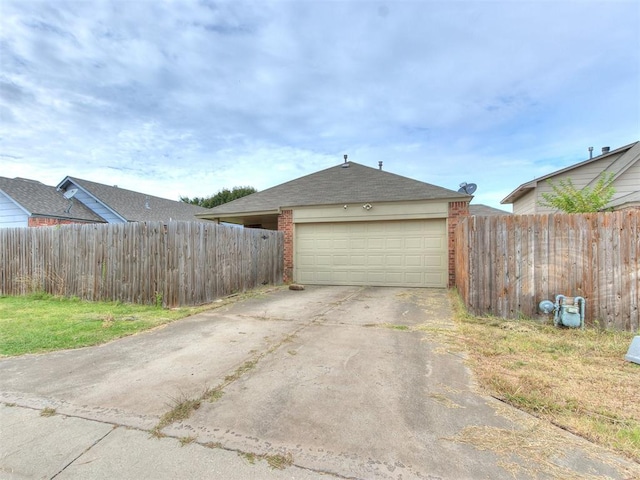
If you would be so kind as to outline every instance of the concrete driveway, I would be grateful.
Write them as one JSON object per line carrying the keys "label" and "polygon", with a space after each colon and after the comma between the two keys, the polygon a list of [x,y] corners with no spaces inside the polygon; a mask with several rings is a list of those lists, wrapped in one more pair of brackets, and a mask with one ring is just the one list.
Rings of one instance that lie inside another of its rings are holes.
{"label": "concrete driveway", "polygon": [[[309,287],[302,292],[279,288],[157,329],[97,347],[39,355],[0,359],[1,443],[0,472],[11,478],[438,478],[633,478],[640,475],[640,467],[567,433],[544,424],[478,392],[460,354],[439,342],[434,330],[455,328],[445,290],[347,287]],[[191,400],[197,407],[187,411],[187,418],[169,423],[158,430],[167,438],[151,438],[147,432],[157,427],[164,415]],[[267,462],[290,464],[286,470],[268,469]],[[48,419],[37,414],[44,408],[56,410]],[[49,432],[43,440],[37,432]]]}

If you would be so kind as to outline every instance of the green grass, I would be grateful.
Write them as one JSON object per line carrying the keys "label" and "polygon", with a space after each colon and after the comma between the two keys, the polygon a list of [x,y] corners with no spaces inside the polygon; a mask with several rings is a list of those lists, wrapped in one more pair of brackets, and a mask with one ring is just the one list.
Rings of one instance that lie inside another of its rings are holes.
{"label": "green grass", "polygon": [[145,330],[185,317],[204,309],[186,308],[169,310],[154,306],[148,306],[125,304],[118,302],[90,302],[53,296],[45,294],[33,294],[24,296],[0,297],[0,356],[12,356],[30,353],[37,353],[95,345]]}

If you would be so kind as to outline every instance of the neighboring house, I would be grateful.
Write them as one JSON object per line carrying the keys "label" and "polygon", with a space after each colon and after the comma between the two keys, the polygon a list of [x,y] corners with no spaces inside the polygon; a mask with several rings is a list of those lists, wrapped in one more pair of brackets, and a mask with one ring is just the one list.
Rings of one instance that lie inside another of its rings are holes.
{"label": "neighboring house", "polygon": [[467,215],[471,196],[352,162],[345,163],[311,174],[211,209],[198,217],[217,221],[284,231],[285,280],[309,284],[431,287],[446,287],[454,282],[454,258],[453,231],[460,215]]}
{"label": "neighboring house", "polygon": [[11,179],[0,177],[0,227],[30,227],[77,223],[119,223],[143,221],[202,221],[194,215],[209,211],[202,207],[181,202],[169,200],[124,189],[70,177],[66,177],[57,187],[48,186],[33,180],[18,178]]}
{"label": "neighboring house", "polygon": [[34,180],[19,178],[9,179],[11,178],[0,177],[0,227],[29,227],[75,223],[102,223],[106,221],[81,203],[73,204],[62,195],[55,187],[46,185]]}
{"label": "neighboring house", "polygon": [[491,216],[508,215],[512,215],[512,213],[482,204],[470,204],[469,207],[469,215],[474,216]]}
{"label": "neighboring house", "polygon": [[555,213],[557,209],[541,206],[540,202],[544,201],[542,194],[554,192],[547,181],[550,180],[556,184],[561,180],[570,179],[576,188],[593,187],[602,173],[613,173],[615,193],[613,198],[606,208],[617,210],[628,208],[640,208],[640,141],[628,145],[609,152],[608,147],[604,147],[600,155],[525,183],[521,185],[500,202],[504,204],[513,204],[513,214],[522,214]]}
{"label": "neighboring house", "polygon": [[200,221],[195,215],[207,212],[209,209],[183,202],[170,200],[141,193],[113,186],[106,185],[72,177],[66,177],[56,188],[62,192],[67,192],[76,189],[73,199],[81,203],[103,218],[108,223],[120,223],[146,221]]}

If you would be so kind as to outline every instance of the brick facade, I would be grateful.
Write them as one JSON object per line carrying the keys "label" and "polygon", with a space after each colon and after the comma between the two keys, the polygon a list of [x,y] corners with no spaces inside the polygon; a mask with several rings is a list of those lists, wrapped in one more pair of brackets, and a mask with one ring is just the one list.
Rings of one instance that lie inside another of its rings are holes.
{"label": "brick facade", "polygon": [[460,202],[449,202],[448,215],[448,286],[451,287],[455,286],[455,230],[460,216],[469,216],[469,203],[464,201]]}
{"label": "brick facade", "polygon": [[79,223],[91,223],[89,222],[81,222],[65,219],[54,218],[48,217],[28,217],[28,227],[39,227],[48,226],[63,225]]}
{"label": "brick facade", "polygon": [[283,210],[278,217],[278,231],[282,231],[284,234],[284,270],[283,279],[285,283],[293,282],[294,242],[293,214],[293,210]]}

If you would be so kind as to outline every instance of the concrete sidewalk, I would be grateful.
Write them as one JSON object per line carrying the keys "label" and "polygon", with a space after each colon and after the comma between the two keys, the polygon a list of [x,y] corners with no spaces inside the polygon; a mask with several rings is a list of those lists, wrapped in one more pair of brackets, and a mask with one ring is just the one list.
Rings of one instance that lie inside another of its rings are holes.
{"label": "concrete sidewalk", "polygon": [[0,478],[7,479],[146,479],[218,479],[241,480],[256,478],[269,480],[292,479],[308,480],[331,477],[294,466],[281,469],[271,467],[266,459],[252,458],[248,455],[224,449],[220,447],[210,448],[196,443],[182,444],[179,438],[153,438],[148,432],[94,421],[60,415],[44,417],[36,410],[14,406],[0,405]]}
{"label": "concrete sidewalk", "polygon": [[[0,478],[152,479],[282,479],[340,478],[375,479],[453,479],[640,478],[640,466],[479,393],[461,355],[448,349],[429,331],[455,328],[445,290],[344,287],[313,287],[301,292],[278,289],[144,333],[92,348],[0,359]],[[202,400],[185,418],[158,426],[161,418],[181,400]],[[203,399],[203,392],[215,388],[219,395]],[[161,439],[150,435],[153,428],[160,430]]]}

